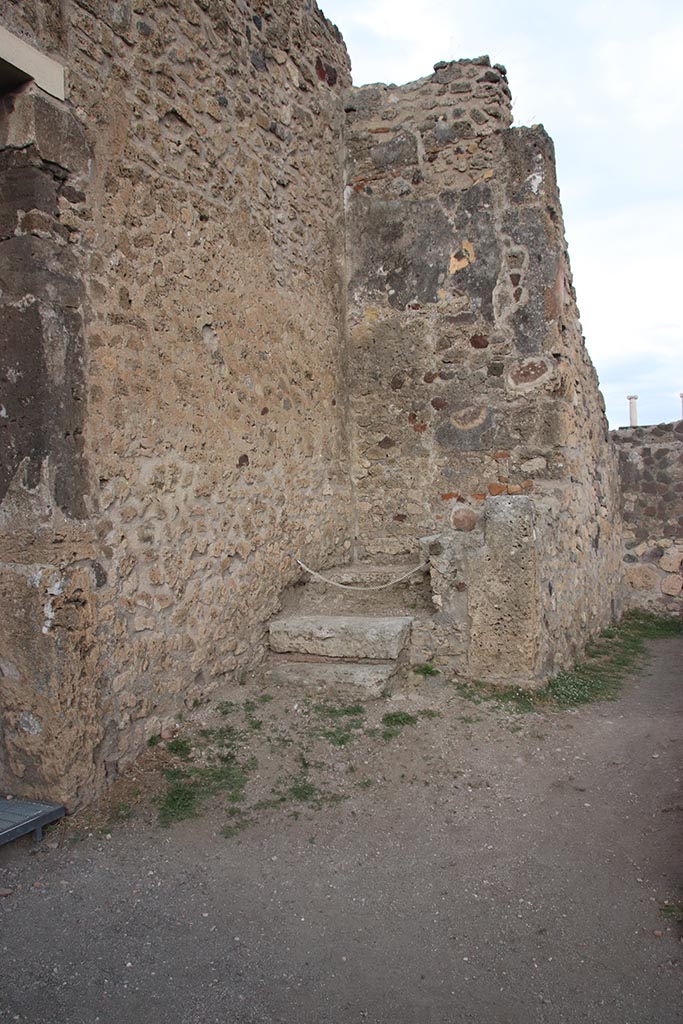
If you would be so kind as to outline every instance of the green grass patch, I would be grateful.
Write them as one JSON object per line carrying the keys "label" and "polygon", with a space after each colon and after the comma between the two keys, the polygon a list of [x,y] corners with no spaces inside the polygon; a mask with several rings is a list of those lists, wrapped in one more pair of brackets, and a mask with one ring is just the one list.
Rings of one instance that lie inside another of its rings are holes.
{"label": "green grass patch", "polygon": [[189,758],[192,749],[189,741],[182,738],[174,738],[167,743],[167,748],[168,752],[174,755],[185,759]]}
{"label": "green grass patch", "polygon": [[516,687],[499,688],[455,682],[455,689],[464,697],[475,703],[490,701],[502,708],[517,712],[525,712],[548,708],[571,708],[587,703],[616,699],[626,675],[638,666],[644,656],[646,640],[683,636],[683,620],[670,618],[646,612],[632,611],[624,615],[620,622],[604,630],[586,646],[583,658],[572,669],[560,672],[541,690],[529,691]]}
{"label": "green grass patch", "polygon": [[199,734],[211,744],[222,748],[233,753],[245,739],[245,734],[233,724],[226,724],[214,729],[201,729]]}
{"label": "green grass patch", "polygon": [[196,815],[199,802],[199,796],[195,784],[190,781],[172,781],[160,801],[158,820],[162,826],[167,827],[174,822],[190,818]]}
{"label": "green grass patch", "polygon": [[615,699],[621,688],[625,676],[639,664],[645,652],[646,640],[678,636],[683,635],[683,620],[659,616],[652,613],[634,611],[626,614],[618,624],[605,630],[587,646],[584,659],[571,670],[560,673],[549,682],[546,692],[538,695],[559,707],[567,708],[594,701]]}
{"label": "green grass patch", "polygon": [[337,726],[333,728],[324,730],[319,734],[333,746],[338,747],[344,747],[350,742],[353,737],[353,733],[342,726]]}
{"label": "green grass patch", "polygon": [[328,741],[334,747],[344,747],[354,738],[354,734],[362,729],[364,724],[365,709],[363,705],[359,703],[347,705],[335,705],[328,702],[313,705],[311,711],[320,718],[330,720],[330,724],[318,730],[317,734]]}
{"label": "green grass patch", "polygon": [[222,701],[217,704],[217,710],[220,715],[226,716],[232,713],[238,709],[239,705],[231,701]]}
{"label": "green grass patch", "polygon": [[382,724],[384,727],[382,734],[383,739],[387,741],[399,735],[406,726],[411,726],[416,725],[418,721],[418,717],[407,712],[398,711],[396,712],[388,712],[382,718]]}
{"label": "green grass patch", "polygon": [[683,927],[683,902],[679,901],[667,901],[660,905],[660,911],[667,921],[678,926]]}
{"label": "green grass patch", "polygon": [[423,663],[414,665],[412,670],[414,674],[424,677],[431,677],[439,675],[440,673],[430,662]]}
{"label": "green grass patch", "polygon": [[229,725],[215,730],[204,730],[205,737],[214,743],[219,736],[218,749],[210,749],[205,753],[206,763],[194,763],[190,758],[192,748],[188,741],[171,741],[177,745],[172,751],[170,742],[167,748],[184,762],[169,768],[163,773],[168,787],[159,800],[158,820],[160,824],[167,827],[174,822],[194,817],[201,803],[210,796],[220,793],[225,795],[230,803],[234,804],[244,801],[249,772],[258,767],[254,757],[245,764],[239,763],[232,747],[235,741],[234,731]]}
{"label": "green grass patch", "polygon": [[114,819],[118,822],[123,822],[130,821],[134,816],[133,808],[126,802],[118,802],[114,809]]}
{"label": "green grass patch", "polygon": [[293,799],[302,802],[309,802],[318,798],[318,792],[317,787],[306,778],[299,778],[289,787],[288,792],[289,796]]}
{"label": "green grass patch", "polygon": [[251,699],[244,702],[243,709],[247,726],[251,730],[256,732],[261,731],[263,724],[262,720],[256,717],[254,713],[257,708],[257,703]]}

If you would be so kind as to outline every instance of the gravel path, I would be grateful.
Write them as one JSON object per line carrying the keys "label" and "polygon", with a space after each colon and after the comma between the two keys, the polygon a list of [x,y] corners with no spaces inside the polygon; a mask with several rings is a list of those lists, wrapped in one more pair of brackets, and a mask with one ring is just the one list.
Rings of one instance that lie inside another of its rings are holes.
{"label": "gravel path", "polygon": [[653,642],[649,664],[628,681],[618,702],[516,716],[457,700],[442,718],[422,721],[389,742],[334,751],[336,770],[368,778],[347,800],[296,813],[271,810],[230,840],[221,835],[208,803],[198,818],[163,829],[144,815],[102,831],[53,832],[36,854],[26,839],[0,850],[0,925],[0,1020],[50,1024],[348,1024],[357,1020],[382,1024],[672,1024],[683,1020],[681,928],[660,908],[682,901],[680,776],[683,640]]}

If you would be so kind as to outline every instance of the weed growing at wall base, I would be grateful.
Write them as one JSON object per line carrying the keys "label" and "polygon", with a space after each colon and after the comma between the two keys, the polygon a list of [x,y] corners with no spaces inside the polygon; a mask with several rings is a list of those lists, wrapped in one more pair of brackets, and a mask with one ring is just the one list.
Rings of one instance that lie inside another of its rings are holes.
{"label": "weed growing at wall base", "polygon": [[438,669],[436,669],[429,661],[424,663],[414,665],[412,670],[416,674],[426,677],[436,676],[440,674]]}
{"label": "weed growing at wall base", "polygon": [[516,712],[527,712],[549,707],[566,708],[597,701],[616,699],[627,673],[635,668],[644,654],[646,640],[679,636],[683,635],[683,620],[639,611],[633,611],[626,614],[619,623],[606,629],[586,646],[583,659],[571,669],[560,672],[540,691],[527,691],[517,687],[501,688],[487,688],[473,684],[455,684],[461,695],[475,702],[491,701]]}

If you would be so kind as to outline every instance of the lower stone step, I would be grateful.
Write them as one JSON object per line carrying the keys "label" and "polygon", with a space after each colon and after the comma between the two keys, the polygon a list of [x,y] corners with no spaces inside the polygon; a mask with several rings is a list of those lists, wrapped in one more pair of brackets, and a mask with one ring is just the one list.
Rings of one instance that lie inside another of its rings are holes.
{"label": "lower stone step", "polygon": [[314,690],[322,691],[329,696],[341,695],[349,691],[372,698],[383,696],[388,692],[391,681],[397,670],[396,662],[355,663],[339,662],[300,662],[289,661],[278,664],[272,664],[268,671],[268,676],[276,683],[280,683],[299,688],[303,692]]}
{"label": "lower stone step", "polygon": [[342,659],[369,659],[381,661],[397,659],[408,642],[410,637],[412,618],[407,616],[383,617],[359,616],[287,616],[272,620],[269,627],[270,647],[275,652],[310,654]]}

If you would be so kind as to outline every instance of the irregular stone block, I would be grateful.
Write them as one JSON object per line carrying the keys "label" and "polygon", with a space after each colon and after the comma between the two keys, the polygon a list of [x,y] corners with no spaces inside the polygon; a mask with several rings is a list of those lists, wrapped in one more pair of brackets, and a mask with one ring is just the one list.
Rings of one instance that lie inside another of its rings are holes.
{"label": "irregular stone block", "polygon": [[676,573],[680,571],[683,561],[683,548],[676,546],[671,546],[659,560],[659,567],[669,573]]}
{"label": "irregular stone block", "polygon": [[454,530],[465,531],[472,531],[476,525],[478,518],[477,514],[471,508],[462,508],[454,510],[451,516],[451,524]]}
{"label": "irregular stone block", "polygon": [[379,697],[385,694],[390,681],[397,671],[396,661],[369,664],[344,662],[331,663],[313,662],[287,662],[277,665],[270,669],[270,677],[277,682],[295,686],[300,690],[321,689],[334,696],[349,689],[370,697]]}
{"label": "irregular stone block", "polygon": [[275,619],[269,625],[270,649],[282,653],[302,653],[349,659],[357,658],[382,660],[397,659],[409,640],[412,619],[408,617],[377,618],[368,616],[301,616]]}
{"label": "irregular stone block", "polygon": [[683,581],[680,576],[668,576],[661,582],[661,589],[664,594],[675,597],[679,596],[683,590]]}
{"label": "irregular stone block", "polygon": [[518,683],[528,686],[539,685],[541,626],[538,587],[538,555],[535,528],[536,514],[533,500],[525,495],[487,498],[484,509],[484,542],[471,565],[468,608],[471,624],[469,668],[471,677],[503,685]]}
{"label": "irregular stone block", "polygon": [[657,586],[659,576],[655,569],[648,565],[638,565],[632,565],[627,567],[625,576],[627,585],[632,589],[637,590],[650,590]]}

